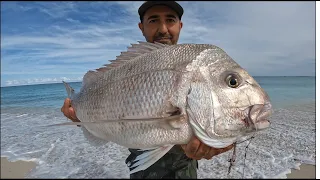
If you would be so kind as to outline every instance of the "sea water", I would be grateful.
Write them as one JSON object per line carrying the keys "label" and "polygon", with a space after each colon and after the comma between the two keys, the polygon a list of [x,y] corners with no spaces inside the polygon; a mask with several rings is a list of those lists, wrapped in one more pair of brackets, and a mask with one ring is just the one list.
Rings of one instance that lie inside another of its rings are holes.
{"label": "sea water", "polygon": [[[91,145],[84,137],[80,128],[73,126],[42,128],[40,127],[69,121],[63,115],[60,110],[66,95],[65,86],[61,83],[56,84],[30,85],[26,86],[6,87],[1,87],[1,156],[8,157],[9,161],[24,160],[37,162],[37,167],[28,174],[27,178],[129,178],[128,169],[124,161],[129,154],[127,149],[111,142],[97,146]],[[198,178],[245,178],[285,178],[292,168],[298,168],[301,163],[315,164],[315,77],[254,77],[269,95],[274,108],[274,113],[271,118],[271,125],[270,129],[257,135],[248,145],[249,141],[238,145],[236,151],[237,155],[235,163],[228,176],[229,159],[232,155],[232,151],[221,154],[209,160],[199,160]],[[76,90],[80,89],[81,83],[70,83]]]}

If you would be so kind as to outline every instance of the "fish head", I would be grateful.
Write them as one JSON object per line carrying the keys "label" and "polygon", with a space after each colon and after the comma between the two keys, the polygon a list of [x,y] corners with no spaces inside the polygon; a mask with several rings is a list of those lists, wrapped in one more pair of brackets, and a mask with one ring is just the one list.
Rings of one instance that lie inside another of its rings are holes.
{"label": "fish head", "polygon": [[220,136],[236,136],[266,129],[270,126],[270,122],[268,119],[272,112],[272,107],[270,99],[268,95],[264,90],[247,71],[239,67],[233,69],[229,69],[216,76],[215,82],[220,85],[214,87],[212,93],[215,93],[216,101],[213,103],[217,103],[216,109],[213,111],[217,114],[214,115],[214,129],[211,129],[208,133],[212,135],[214,134]]}
{"label": "fish head", "polygon": [[225,53],[223,51],[214,49],[214,50],[204,52],[199,59],[203,62],[196,62],[201,65],[197,67],[199,69],[196,77],[203,76],[201,84],[206,84],[200,87],[207,87],[205,88],[198,88],[197,94],[205,94],[201,96],[197,95],[189,101],[194,104],[199,104],[189,111],[194,114],[192,120],[198,127],[194,126],[199,133],[211,139],[220,139],[219,142],[225,141],[234,142],[234,139],[243,139],[243,137],[247,137],[256,132],[267,129],[270,125],[269,117],[272,115],[272,107],[270,99],[268,95],[264,90],[248,72],[237,64],[234,60]]}
{"label": "fish head", "polygon": [[211,86],[211,91],[214,111],[212,126],[206,130],[209,136],[230,137],[242,136],[254,133],[254,132],[264,130],[270,126],[270,122],[269,118],[272,113],[272,107],[270,99],[267,93],[249,73],[239,65],[230,57],[226,54],[224,54],[223,59],[208,66],[208,75]]}

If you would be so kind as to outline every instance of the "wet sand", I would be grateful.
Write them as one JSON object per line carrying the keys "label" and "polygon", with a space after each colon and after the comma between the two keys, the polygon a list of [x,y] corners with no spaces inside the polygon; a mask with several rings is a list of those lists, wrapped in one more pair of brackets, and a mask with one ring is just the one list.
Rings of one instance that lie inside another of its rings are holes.
{"label": "wet sand", "polygon": [[[9,162],[6,157],[1,157],[1,179],[6,178],[25,178],[25,175],[33,169],[36,165],[34,162],[23,161]],[[288,174],[287,173],[287,178],[290,179],[298,179],[302,178],[315,179],[316,177],[316,167],[313,165],[302,164],[300,167],[300,170],[292,170],[292,173]]]}
{"label": "wet sand", "polygon": [[24,178],[26,174],[32,170],[36,165],[36,163],[27,161],[21,161],[21,160],[14,162],[9,162],[6,157],[1,157],[1,179],[8,178]]}
{"label": "wet sand", "polygon": [[295,170],[294,168],[291,172],[293,173],[287,174],[287,179],[301,179],[299,178],[306,179],[316,179],[316,166],[313,165],[303,164],[300,166],[300,170]]}

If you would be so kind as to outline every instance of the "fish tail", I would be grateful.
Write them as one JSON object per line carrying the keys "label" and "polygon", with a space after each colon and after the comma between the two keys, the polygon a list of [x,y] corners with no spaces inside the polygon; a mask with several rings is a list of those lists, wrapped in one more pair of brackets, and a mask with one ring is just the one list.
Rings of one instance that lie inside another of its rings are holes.
{"label": "fish tail", "polygon": [[65,81],[61,81],[64,83],[68,96],[68,98],[73,98],[75,92],[73,88],[67,83]]}

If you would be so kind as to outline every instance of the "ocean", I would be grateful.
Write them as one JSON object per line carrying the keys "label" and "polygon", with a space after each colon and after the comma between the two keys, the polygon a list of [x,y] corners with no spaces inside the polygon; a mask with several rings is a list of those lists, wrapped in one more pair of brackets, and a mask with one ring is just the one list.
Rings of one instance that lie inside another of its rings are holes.
{"label": "ocean", "polygon": [[[124,161],[129,154],[127,149],[111,142],[97,146],[91,145],[84,137],[79,127],[69,126],[44,128],[40,126],[65,122],[69,120],[59,111],[67,94],[62,83],[54,84],[30,85],[23,86],[7,87],[1,87],[1,157],[8,157],[9,161],[23,160],[36,162],[38,166],[28,174],[26,178],[129,178],[128,170]],[[315,165],[315,131],[316,127],[315,108],[315,77],[254,77],[269,95],[274,108],[274,112],[271,118],[271,128],[267,131],[254,138],[246,150],[247,142],[240,144],[237,148],[237,156],[235,164],[231,169],[231,173],[227,176],[229,164],[228,159],[232,156],[232,151],[221,154],[210,160],[199,160],[198,178],[241,178],[245,171],[244,178],[286,178],[285,174],[290,173],[290,168],[297,168],[303,163]],[[81,82],[71,84],[76,90],[80,90]],[[243,154],[247,152],[245,160]]]}

